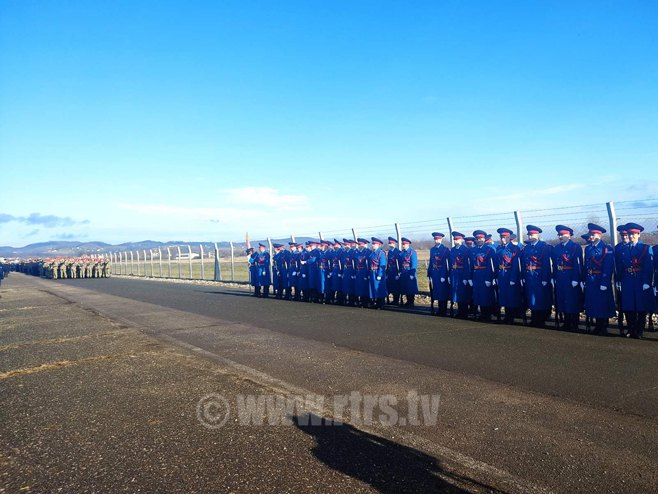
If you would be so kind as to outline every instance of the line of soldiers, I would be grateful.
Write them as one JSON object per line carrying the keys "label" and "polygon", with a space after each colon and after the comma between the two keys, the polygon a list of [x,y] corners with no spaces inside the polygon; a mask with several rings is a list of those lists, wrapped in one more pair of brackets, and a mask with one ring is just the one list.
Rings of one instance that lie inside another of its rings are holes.
{"label": "line of soldiers", "polygon": [[30,259],[19,262],[16,266],[16,271],[51,279],[101,278],[109,278],[111,274],[110,269],[110,259],[100,258],[76,257],[78,258],[60,258],[38,259]]}
{"label": "line of soldiers", "polygon": [[[477,229],[470,238],[457,231],[451,232],[454,245],[451,249],[443,244],[445,234],[432,232],[435,243],[431,250],[427,271],[430,289],[432,315],[462,318],[475,317],[487,323],[495,319],[513,325],[517,319],[536,327],[544,327],[555,308],[555,328],[578,332],[580,325],[580,315],[584,310],[587,331],[607,336],[610,318],[617,316],[621,336],[641,338],[647,321],[658,306],[656,286],[658,282],[658,246],[650,247],[640,240],[642,225],[631,223],[617,227],[622,242],[612,248],[601,239],[607,230],[599,225],[588,223],[588,232],[580,237],[588,243],[585,248],[573,241],[574,230],[564,224],[555,227],[559,243],[553,246],[541,240],[542,229],[534,225],[527,225],[527,241],[520,245],[511,229],[499,228],[500,244],[494,245],[491,234]],[[274,252],[272,260],[265,244],[259,244],[258,251],[248,249],[251,281],[255,296],[268,297],[272,285],[276,298],[381,309],[386,303],[413,308],[417,287],[418,256],[409,239],[403,237],[399,248],[397,238],[388,237],[389,250],[384,252],[382,240],[372,237],[370,241],[364,238],[327,241],[289,242],[289,251],[281,244],[273,244]]]}

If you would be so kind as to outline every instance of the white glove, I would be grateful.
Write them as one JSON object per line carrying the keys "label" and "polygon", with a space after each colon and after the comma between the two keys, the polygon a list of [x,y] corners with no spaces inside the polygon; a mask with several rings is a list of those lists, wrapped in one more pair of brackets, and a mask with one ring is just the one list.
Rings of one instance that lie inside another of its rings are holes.
{"label": "white glove", "polygon": [[377,281],[381,281],[382,277],[381,276],[377,276],[376,279]]}
{"label": "white glove", "polygon": [[510,283],[510,286],[515,286],[516,284],[516,282],[512,281],[508,282]]}
{"label": "white glove", "polygon": [[574,286],[574,288],[578,286],[578,282],[576,281],[572,281],[571,284],[573,288]]}
{"label": "white glove", "polygon": [[472,287],[473,286],[473,282],[472,280],[468,280],[468,284]]}
{"label": "white glove", "polygon": [[338,274],[338,277],[341,278],[344,276],[342,274]]}
{"label": "white glove", "polygon": [[553,286],[555,286],[555,281],[556,280],[552,279],[550,281]]}
{"label": "white glove", "polygon": [[463,284],[466,286],[468,283],[468,281],[467,280],[463,280]]}
{"label": "white glove", "polygon": [[305,278],[306,278],[306,274],[302,274],[302,277]]}
{"label": "white glove", "polygon": [[601,291],[606,291],[607,289],[607,287],[603,285],[601,285],[600,288]]}
{"label": "white glove", "polygon": [[658,288],[656,287],[655,286],[653,290],[654,292],[654,296],[658,296]]}
{"label": "white glove", "polygon": [[485,281],[485,285],[488,287],[489,287],[493,284],[489,281]]}
{"label": "white glove", "polygon": [[621,283],[619,282],[617,282],[616,285],[617,290],[621,291]]}
{"label": "white glove", "polygon": [[585,283],[583,282],[580,283],[582,289],[586,288],[585,287]]}
{"label": "white glove", "polygon": [[442,282],[445,282],[446,281],[445,278],[440,278],[441,283]]}
{"label": "white glove", "polygon": [[350,277],[352,278],[350,279],[356,279],[356,276],[354,275]]}
{"label": "white glove", "polygon": [[395,280],[399,280],[399,276],[398,274],[395,278]]}
{"label": "white glove", "polygon": [[304,265],[308,262],[306,261],[300,261],[301,264]]}
{"label": "white glove", "polygon": [[524,286],[525,285],[525,281],[523,279],[521,280],[520,281],[521,286]]}
{"label": "white glove", "polygon": [[410,275],[410,280],[413,280],[414,279],[414,275]]}
{"label": "white glove", "polygon": [[497,285],[498,284],[496,279],[493,279],[493,285]]}
{"label": "white glove", "polygon": [[543,287],[547,286],[548,282],[544,281],[542,281],[542,286],[545,286]]}
{"label": "white glove", "polygon": [[332,277],[332,275],[330,272],[327,277],[330,278]]}
{"label": "white glove", "polygon": [[650,287],[651,286],[647,284],[643,284],[643,290],[648,290]]}

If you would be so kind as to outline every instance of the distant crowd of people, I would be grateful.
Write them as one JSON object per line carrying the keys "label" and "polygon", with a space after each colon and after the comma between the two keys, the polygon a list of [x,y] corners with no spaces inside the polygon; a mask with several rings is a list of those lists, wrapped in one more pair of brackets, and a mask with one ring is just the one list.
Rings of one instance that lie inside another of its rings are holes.
{"label": "distant crowd of people", "polygon": [[[499,228],[500,244],[494,244],[491,234],[477,229],[470,238],[457,231],[451,232],[454,247],[444,245],[445,234],[432,232],[435,243],[431,250],[427,271],[430,289],[432,315],[462,318],[475,317],[483,321],[500,321],[512,325],[519,319],[536,327],[544,327],[554,308],[556,327],[570,331],[580,331],[582,312],[586,329],[607,336],[610,319],[617,316],[621,336],[641,338],[647,322],[658,306],[656,286],[658,282],[658,246],[645,245],[640,238],[644,228],[635,222],[617,227],[621,240],[614,248],[601,240],[606,231],[602,226],[590,223],[586,234],[580,236],[587,242],[585,248],[573,241],[574,229],[564,225],[554,226],[559,242],[555,247],[541,240],[542,229],[534,225],[527,225],[527,240],[520,245],[511,229]],[[350,239],[312,240],[302,243],[275,244],[272,260],[265,244],[259,244],[258,250],[248,249],[250,280],[256,297],[268,297],[272,286],[276,298],[281,299],[382,309],[388,304],[413,307],[418,288],[418,256],[409,239],[388,237],[388,251],[379,237]]]}

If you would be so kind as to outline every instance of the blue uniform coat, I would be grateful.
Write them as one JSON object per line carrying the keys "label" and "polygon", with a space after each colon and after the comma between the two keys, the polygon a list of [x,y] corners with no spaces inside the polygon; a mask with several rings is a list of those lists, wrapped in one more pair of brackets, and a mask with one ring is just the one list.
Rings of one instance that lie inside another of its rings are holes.
{"label": "blue uniform coat", "polygon": [[470,280],[471,264],[470,249],[463,245],[453,247],[450,251],[449,257],[450,267],[451,293],[451,301],[457,303],[470,303],[472,298],[471,286],[463,282]]}
{"label": "blue uniform coat", "polygon": [[520,248],[510,242],[506,246],[502,246],[498,249],[496,259],[496,269],[499,299],[498,303],[502,307],[513,309],[520,308],[522,299],[520,279],[521,270],[520,257]]}
{"label": "blue uniform coat", "polygon": [[400,275],[400,293],[404,294],[408,296],[412,296],[418,293],[418,286],[416,274],[418,262],[416,250],[410,247],[406,250],[401,250],[398,257],[399,261]]}
{"label": "blue uniform coat", "polygon": [[[570,240],[564,244],[561,243],[555,246],[552,251],[553,271],[555,286],[557,311],[569,314],[577,314],[581,312],[582,308],[582,288],[580,284],[583,280],[583,266],[582,261],[583,251],[581,246]],[[575,287],[572,285],[576,283]]]}
{"label": "blue uniform coat", "polygon": [[[615,316],[616,312],[614,298],[612,290],[612,276],[615,268],[614,263],[614,253],[613,249],[600,240],[596,245],[589,244],[585,249],[584,269],[585,271],[585,310],[588,316],[594,318],[609,318]],[[601,290],[601,286],[605,286],[606,290]]]}
{"label": "blue uniform coat", "polygon": [[270,255],[268,251],[256,253],[254,264],[256,268],[256,275],[257,281],[255,286],[267,286],[271,285],[270,260]]}
{"label": "blue uniform coat", "polygon": [[384,251],[380,247],[376,250],[372,250],[368,259],[369,275],[369,297],[375,299],[382,299],[387,297],[386,276],[387,257]]}
{"label": "blue uniform coat", "polygon": [[[653,271],[654,271],[652,249],[641,241],[631,247],[630,243],[622,250],[621,257],[622,264],[620,269],[621,277],[622,305],[622,310],[626,311],[651,312],[654,307],[654,297],[652,289]],[[643,285],[648,285],[651,287],[644,290]]]}
{"label": "blue uniform coat", "polygon": [[369,287],[369,282],[368,259],[370,255],[370,250],[363,248],[365,249],[357,249],[354,258],[355,277],[354,284],[354,295],[362,297],[369,297],[370,290]]}
{"label": "blue uniform coat", "polygon": [[427,272],[427,276],[432,280],[432,299],[440,301],[447,301],[450,297],[449,270],[449,261],[450,249],[441,244],[432,247],[430,251],[430,255]]}
{"label": "blue uniform coat", "polygon": [[386,282],[388,291],[393,294],[400,294],[399,283],[399,256],[400,250],[397,248],[392,248],[387,253]]}
{"label": "blue uniform coat", "polygon": [[495,295],[493,283],[495,275],[494,268],[495,248],[484,243],[481,247],[476,247],[472,250],[471,257],[471,278],[473,282],[473,303],[480,306],[486,307],[495,305]]}
{"label": "blue uniform coat", "polygon": [[532,310],[550,310],[553,303],[551,279],[551,246],[540,240],[535,244],[530,243],[525,246],[521,254],[524,286],[528,307]]}
{"label": "blue uniform coat", "polygon": [[350,248],[343,251],[343,271],[342,275],[343,277],[342,290],[345,295],[354,295],[354,281],[353,277],[355,276],[354,261],[355,249]]}

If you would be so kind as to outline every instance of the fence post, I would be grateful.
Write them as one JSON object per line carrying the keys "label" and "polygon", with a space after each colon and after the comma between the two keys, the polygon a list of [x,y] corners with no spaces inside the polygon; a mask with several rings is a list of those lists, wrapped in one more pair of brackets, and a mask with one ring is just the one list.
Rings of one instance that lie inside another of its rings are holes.
{"label": "fence post", "polygon": [[139,278],[140,274],[140,264],[139,266],[140,260],[140,255],[138,250],[134,252],[136,252],[136,259],[137,275]]}
{"label": "fence post", "polygon": [[168,278],[170,278],[172,277],[171,264],[171,252],[170,247],[166,247],[167,252],[168,256]]}
{"label": "fence post", "polygon": [[355,228],[352,228],[353,237],[356,242],[357,239],[357,233]]}
{"label": "fence post", "polygon": [[321,242],[324,241],[323,235],[322,232],[318,232],[319,234],[319,239]]}
{"label": "fence post", "polygon": [[134,263],[133,251],[130,251],[130,275],[133,276],[134,274],[134,266],[133,261]]}
{"label": "fence post", "polygon": [[177,261],[178,267],[178,279],[181,279],[182,277],[181,257],[181,251],[180,246],[176,246],[178,255]]}
{"label": "fence post", "polygon": [[201,279],[203,280],[205,279],[204,260],[204,253],[203,246],[204,245],[200,244],[200,248],[201,266]]}
{"label": "fence post", "polygon": [[214,281],[221,281],[221,269],[219,257],[219,250],[216,242],[214,245]]}
{"label": "fence post", "polygon": [[192,262],[192,253],[191,246],[189,245],[187,245],[188,251],[188,259],[189,269],[190,279],[193,279]]}
{"label": "fence post", "polygon": [[231,281],[234,282],[235,280],[235,275],[234,256],[234,245],[232,241],[230,242],[231,262]]}
{"label": "fence post", "polygon": [[523,228],[523,222],[522,220],[520,211],[514,211],[514,216],[516,224],[517,232],[517,240],[521,246],[522,244],[523,246],[523,236],[522,232]]}
{"label": "fence post", "polygon": [[611,242],[613,247],[617,245],[618,241],[617,222],[615,209],[613,201],[606,203],[608,213]]}
{"label": "fence post", "polygon": [[162,252],[161,248],[158,248],[159,269],[159,277],[161,278],[163,277],[162,266]]}
{"label": "fence post", "polygon": [[446,217],[449,232],[448,232],[450,244],[451,248],[454,247],[454,239],[451,233],[455,230],[454,229],[451,217]]}
{"label": "fence post", "polygon": [[399,223],[395,223],[394,225],[395,227],[398,244],[398,249],[401,244],[401,236],[402,238],[400,225]]}
{"label": "fence post", "polygon": [[153,253],[154,255],[153,249],[149,249],[150,259],[150,274],[153,279],[154,276],[154,272]]}
{"label": "fence post", "polygon": [[143,276],[146,277],[147,275],[147,263],[146,265],[147,258],[146,251],[144,248],[143,252],[144,260],[144,265]]}
{"label": "fence post", "polygon": [[290,235],[291,241],[296,243],[295,236],[292,234]]}

